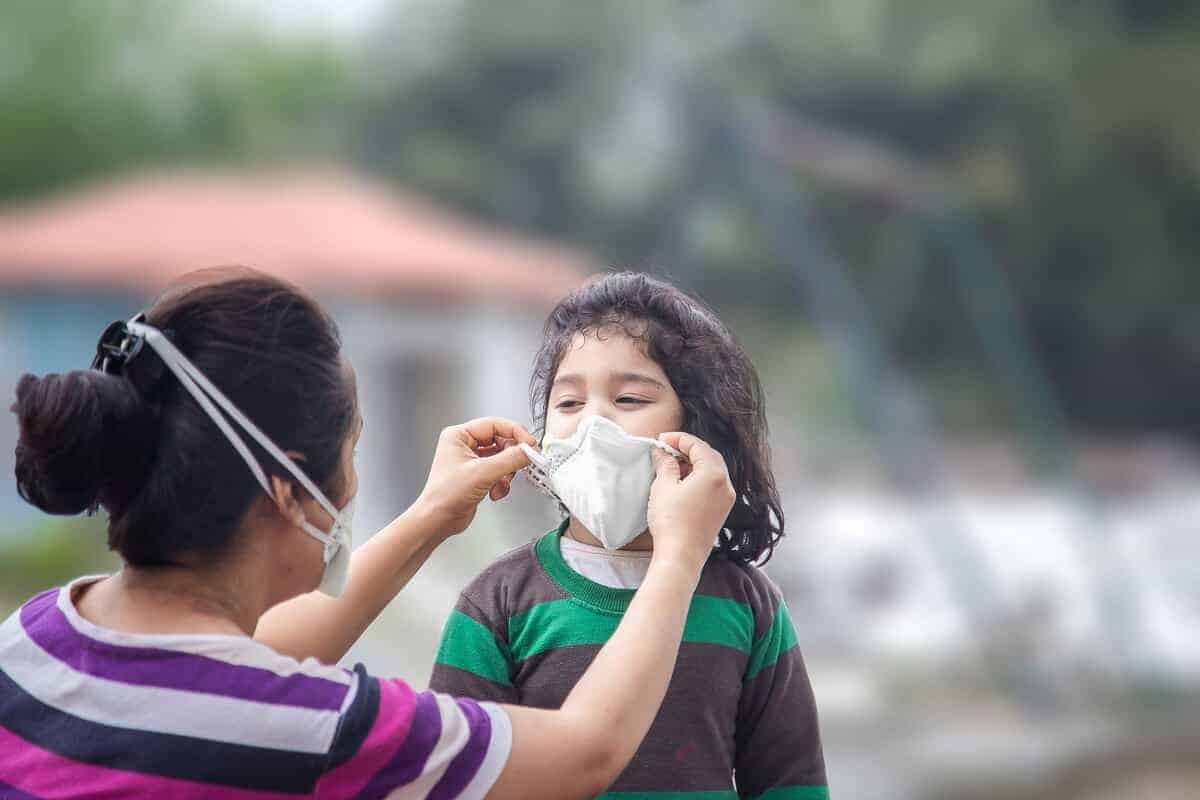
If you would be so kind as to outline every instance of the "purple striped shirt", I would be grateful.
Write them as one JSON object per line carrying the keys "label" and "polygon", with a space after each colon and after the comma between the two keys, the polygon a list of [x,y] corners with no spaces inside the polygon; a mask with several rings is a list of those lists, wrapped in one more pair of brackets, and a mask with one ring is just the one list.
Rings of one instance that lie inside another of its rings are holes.
{"label": "purple striped shirt", "polygon": [[240,636],[127,634],[97,627],[80,617],[70,600],[74,584],[37,595],[0,626],[0,798],[67,798],[97,795],[241,798],[477,798],[485,795],[506,762],[511,744],[510,720],[497,705],[414,690],[403,681],[375,679],[360,666],[353,671],[289,659],[250,639]]}

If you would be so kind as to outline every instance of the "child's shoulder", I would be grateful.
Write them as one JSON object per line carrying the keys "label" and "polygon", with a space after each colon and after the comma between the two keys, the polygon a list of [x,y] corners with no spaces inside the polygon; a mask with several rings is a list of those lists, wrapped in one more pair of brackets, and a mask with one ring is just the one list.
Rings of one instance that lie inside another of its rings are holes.
{"label": "child's shoulder", "polygon": [[714,552],[704,567],[696,593],[732,600],[747,605],[754,611],[756,618],[773,616],[782,600],[782,592],[776,583],[759,567],[734,561]]}
{"label": "child's shoulder", "polygon": [[504,552],[489,564],[468,584],[468,588],[491,586],[525,578],[527,573],[534,569],[536,560],[534,550],[537,540],[521,544]]}
{"label": "child's shoulder", "polygon": [[502,617],[510,616],[540,603],[563,598],[566,594],[552,582],[541,568],[535,550],[540,537],[533,541],[522,544],[503,553],[471,580],[462,593],[464,598],[483,610],[488,610]]}
{"label": "child's shoulder", "polygon": [[535,558],[534,549],[540,537],[508,549],[498,556],[480,573],[480,577],[490,573],[501,574],[516,569],[526,569],[531,567]]}

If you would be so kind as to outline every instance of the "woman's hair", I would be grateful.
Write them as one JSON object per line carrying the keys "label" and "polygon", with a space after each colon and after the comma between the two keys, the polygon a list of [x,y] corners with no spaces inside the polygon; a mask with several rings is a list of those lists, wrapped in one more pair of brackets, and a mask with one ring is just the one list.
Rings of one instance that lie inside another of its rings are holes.
{"label": "woman's hair", "polygon": [[667,283],[637,272],[608,273],[566,296],[549,315],[536,359],[530,388],[535,424],[544,429],[551,386],[560,363],[576,334],[600,335],[613,328],[641,343],[646,353],[664,370],[684,408],[683,430],[703,439],[724,456],[738,498],[719,535],[718,552],[741,563],[766,563],[784,532],[784,516],[771,469],[763,394],[757,372],[744,350],[708,306]]}
{"label": "woman's hair", "polygon": [[[28,502],[52,514],[76,514],[103,506],[109,512],[108,543],[129,564],[144,566],[178,563],[179,557],[217,558],[231,543],[248,508],[262,490],[232,444],[161,361],[152,381],[92,370],[20,378],[13,407],[20,425],[15,469],[19,493]],[[164,332],[180,351],[283,450],[299,453],[301,469],[328,495],[336,499],[343,492],[342,449],[356,414],[355,391],[341,360],[339,334],[333,321],[313,299],[283,281],[246,268],[194,272],[163,294],[146,313],[146,323]],[[265,471],[290,481],[290,474],[248,436],[242,436]],[[147,344],[136,358],[159,360]]]}

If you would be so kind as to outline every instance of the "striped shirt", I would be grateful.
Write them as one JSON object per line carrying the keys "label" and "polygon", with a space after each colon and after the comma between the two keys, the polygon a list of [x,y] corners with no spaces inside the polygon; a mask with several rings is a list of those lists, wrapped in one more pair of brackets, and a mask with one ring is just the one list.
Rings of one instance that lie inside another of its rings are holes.
{"label": "striped shirt", "polygon": [[288,658],[249,638],[232,635],[161,635],[123,633],[99,627],[80,617],[72,602],[72,589],[91,578],[36,595],[0,626],[0,798],[154,797],[265,800],[288,798],[480,798],[490,789],[508,757],[512,733],[507,715],[497,705],[415,690],[403,681],[372,678],[360,665],[352,671]]}
{"label": "striped shirt", "polygon": [[[638,752],[604,798],[670,800],[826,800],[828,792],[814,697],[787,608],[778,589],[761,570],[714,556],[706,564],[688,613],[675,670],[660,710]],[[467,587],[446,624],[430,687],[483,700],[557,709],[620,623],[635,591],[601,585],[574,571],[563,557],[559,539],[565,526],[499,558]]]}

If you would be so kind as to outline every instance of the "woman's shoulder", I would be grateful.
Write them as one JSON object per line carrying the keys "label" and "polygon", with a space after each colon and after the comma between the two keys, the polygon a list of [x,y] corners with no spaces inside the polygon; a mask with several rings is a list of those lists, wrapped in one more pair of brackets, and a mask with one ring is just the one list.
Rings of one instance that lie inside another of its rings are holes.
{"label": "woman's shoulder", "polygon": [[[355,674],[313,661],[298,662],[240,635],[130,633],[100,627],[81,617],[71,603],[68,587],[38,594],[0,627],[0,673],[7,702],[0,712],[0,725],[44,750],[46,759],[69,761],[81,773],[96,767],[118,771],[130,781],[157,781],[163,776],[206,784],[221,767],[224,780],[267,791],[308,792],[319,777],[343,713],[360,687]],[[205,741],[209,760],[180,759],[180,741]]]}
{"label": "woman's shoulder", "polygon": [[480,797],[491,787],[505,764],[511,748],[511,721],[497,704],[456,697],[428,690],[418,691],[403,679],[372,677],[360,663],[354,670],[359,689],[344,713],[338,733],[329,752],[327,766],[317,794],[332,797],[367,795],[378,796],[397,789],[408,788],[413,796]]}

